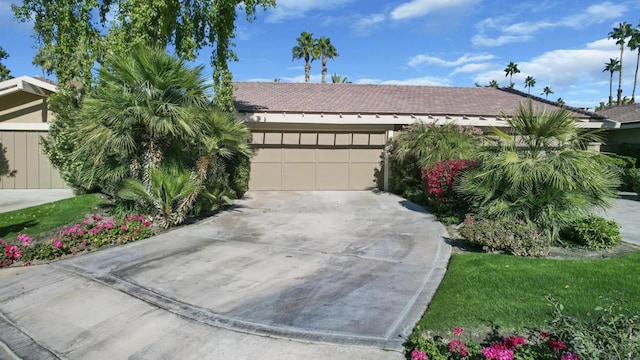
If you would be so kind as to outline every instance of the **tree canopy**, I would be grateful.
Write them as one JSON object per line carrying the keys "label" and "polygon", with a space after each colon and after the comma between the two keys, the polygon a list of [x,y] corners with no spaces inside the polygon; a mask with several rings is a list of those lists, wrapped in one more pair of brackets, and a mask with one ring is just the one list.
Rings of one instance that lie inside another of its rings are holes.
{"label": "tree canopy", "polygon": [[11,78],[10,74],[10,70],[3,64],[2,65],[2,60],[3,60],[9,57],[9,55],[1,46],[0,49],[0,81],[3,81]]}
{"label": "tree canopy", "polygon": [[96,62],[101,63],[104,57],[111,54],[125,54],[132,45],[143,43],[162,48],[171,47],[181,59],[193,60],[201,49],[208,46],[212,47],[211,61],[216,105],[225,110],[232,110],[232,77],[227,62],[238,60],[233,48],[238,10],[243,10],[248,21],[253,20],[259,7],[266,9],[275,6],[275,0],[191,0],[187,1],[99,0],[24,0],[20,3],[12,5],[16,18],[22,22],[33,21],[38,50],[38,63],[46,59],[49,70],[55,74],[61,84],[77,81],[87,84],[93,84],[92,69]]}

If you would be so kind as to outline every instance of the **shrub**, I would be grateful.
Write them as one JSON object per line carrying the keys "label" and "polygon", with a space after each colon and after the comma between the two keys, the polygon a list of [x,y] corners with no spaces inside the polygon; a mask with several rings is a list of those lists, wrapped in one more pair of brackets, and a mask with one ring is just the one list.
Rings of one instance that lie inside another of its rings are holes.
{"label": "shrub", "polygon": [[482,131],[478,128],[447,124],[441,125],[419,122],[406,127],[397,135],[390,139],[385,150],[389,157],[389,167],[390,173],[389,182],[391,191],[412,201],[423,204],[425,200],[421,180],[421,169],[436,162],[441,161],[470,158],[474,156],[481,145],[480,138]]}
{"label": "shrub", "polygon": [[561,234],[564,239],[586,246],[591,249],[602,249],[609,248],[617,244],[621,241],[621,237],[619,224],[614,221],[608,220],[599,216],[589,215],[590,216],[581,217],[571,220],[567,227],[562,230]]}
{"label": "shrub", "polygon": [[477,169],[465,173],[460,182],[459,190],[468,197],[476,212],[486,218],[512,219],[533,223],[551,239],[556,239],[560,230],[571,218],[589,211],[594,207],[605,207],[611,205],[611,200],[617,196],[618,178],[604,163],[599,153],[585,149],[585,144],[599,139],[597,134],[579,129],[574,120],[565,109],[549,112],[534,110],[530,101],[527,106],[522,105],[512,117],[505,116],[509,126],[510,135],[498,129],[493,129],[495,145],[481,151]]}
{"label": "shrub", "polygon": [[421,175],[428,205],[440,215],[447,216],[461,213],[464,214],[468,206],[465,200],[459,194],[454,191],[454,187],[464,171],[474,167],[474,160],[464,159],[462,160],[449,160],[435,163],[422,169]]}
{"label": "shrub", "polygon": [[504,220],[485,219],[477,220],[472,216],[468,215],[459,231],[466,241],[473,245],[482,247],[485,252],[506,252],[520,256],[545,256],[549,254],[549,241],[546,236],[533,226],[521,220],[508,221]]}
{"label": "shrub", "polygon": [[639,170],[635,168],[636,164],[636,159],[635,157],[619,155],[611,153],[603,153],[602,158],[605,164],[607,164],[612,171],[618,176],[621,181],[619,188],[620,191],[634,191],[634,185],[637,180]]}

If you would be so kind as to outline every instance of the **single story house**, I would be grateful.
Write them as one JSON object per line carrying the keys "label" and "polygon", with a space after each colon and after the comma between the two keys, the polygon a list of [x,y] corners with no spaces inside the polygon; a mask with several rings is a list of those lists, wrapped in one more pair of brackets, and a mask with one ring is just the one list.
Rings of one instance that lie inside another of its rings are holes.
{"label": "single story house", "polygon": [[629,104],[631,105],[614,106],[598,111],[597,114],[617,123],[617,127],[606,132],[606,145],[602,147],[602,151],[609,151],[640,158],[640,104]]}
{"label": "single story house", "polygon": [[[240,82],[234,84],[235,104],[239,117],[245,121],[252,133],[252,145],[256,152],[252,162],[249,188],[253,190],[361,190],[375,188],[388,189],[388,173],[384,149],[387,140],[406,125],[421,121],[432,123],[452,123],[486,128],[490,126],[507,127],[502,115],[512,113],[530,96],[517,90],[486,87],[448,87],[347,84]],[[580,126],[587,128],[614,128],[616,124],[590,112],[570,109]],[[557,104],[531,95],[533,108],[553,110]]]}
{"label": "single story house", "polygon": [[56,85],[45,80],[27,76],[15,78],[0,82],[0,165],[9,170],[12,176],[1,176],[0,181],[0,189],[54,189],[67,187],[57,171],[50,163],[47,157],[41,152],[39,144],[40,138],[48,133],[49,123],[54,117],[48,108],[47,101],[48,96],[56,91]]}

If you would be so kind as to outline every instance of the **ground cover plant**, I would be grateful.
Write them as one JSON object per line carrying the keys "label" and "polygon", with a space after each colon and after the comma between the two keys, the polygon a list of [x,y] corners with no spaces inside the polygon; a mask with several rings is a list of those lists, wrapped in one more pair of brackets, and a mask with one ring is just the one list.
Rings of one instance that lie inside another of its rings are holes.
{"label": "ground cover plant", "polygon": [[[453,254],[446,274],[427,310],[406,343],[408,357],[414,359],[573,359],[637,359],[640,353],[640,305],[636,300],[640,294],[640,284],[635,280],[640,267],[640,250],[620,257],[586,260],[539,259],[480,253]],[[526,339],[525,343],[512,343],[514,336]],[[463,327],[468,337],[464,340],[459,336]],[[462,356],[463,351],[469,352],[467,356]],[[578,357],[568,357],[570,352]],[[457,333],[450,334],[455,327]]]}
{"label": "ground cover plant", "polygon": [[86,214],[93,213],[97,209],[108,205],[108,201],[104,197],[99,194],[85,194],[49,203],[23,209],[0,213],[0,238],[14,238],[19,234],[24,234],[35,237],[54,228],[82,220]]}

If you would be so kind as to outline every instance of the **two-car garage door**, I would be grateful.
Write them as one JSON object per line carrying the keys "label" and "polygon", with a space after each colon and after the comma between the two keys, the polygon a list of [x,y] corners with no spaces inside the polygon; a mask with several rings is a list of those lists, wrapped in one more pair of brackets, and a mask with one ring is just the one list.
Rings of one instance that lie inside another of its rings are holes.
{"label": "two-car garage door", "polygon": [[253,147],[255,151],[251,167],[251,177],[249,186],[250,190],[363,190],[381,187],[382,175],[381,171],[382,155],[386,140],[386,131],[374,131],[280,130],[253,130]]}

